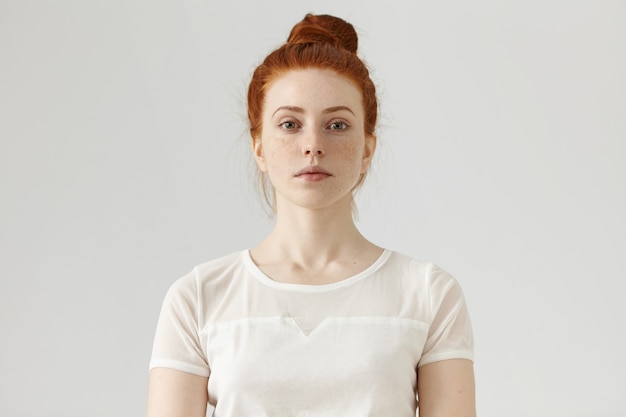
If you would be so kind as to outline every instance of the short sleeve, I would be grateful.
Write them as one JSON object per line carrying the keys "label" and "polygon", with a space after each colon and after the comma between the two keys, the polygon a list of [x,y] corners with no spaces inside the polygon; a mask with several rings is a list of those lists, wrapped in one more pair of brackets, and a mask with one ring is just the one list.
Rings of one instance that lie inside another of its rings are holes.
{"label": "short sleeve", "polygon": [[170,287],[164,299],[157,326],[150,365],[150,369],[159,367],[170,368],[206,377],[211,373],[209,367],[199,334],[199,300],[195,273],[190,273],[177,281]]}
{"label": "short sleeve", "polygon": [[452,276],[435,265],[432,265],[429,272],[430,306],[432,319],[424,349],[418,366],[438,361],[450,359],[464,359],[473,360],[474,341],[469,313],[461,287]]}

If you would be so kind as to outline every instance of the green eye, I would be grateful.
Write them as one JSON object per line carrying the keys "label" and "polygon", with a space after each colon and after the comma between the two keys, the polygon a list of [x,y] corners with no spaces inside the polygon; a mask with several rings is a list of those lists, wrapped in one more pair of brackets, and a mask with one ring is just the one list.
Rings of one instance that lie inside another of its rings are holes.
{"label": "green eye", "polygon": [[291,121],[287,121],[280,124],[280,128],[281,127],[286,130],[292,130],[297,128],[297,124],[295,122]]}
{"label": "green eye", "polygon": [[344,130],[348,128],[348,126],[345,122],[341,121],[339,121],[331,123],[329,128],[332,130]]}

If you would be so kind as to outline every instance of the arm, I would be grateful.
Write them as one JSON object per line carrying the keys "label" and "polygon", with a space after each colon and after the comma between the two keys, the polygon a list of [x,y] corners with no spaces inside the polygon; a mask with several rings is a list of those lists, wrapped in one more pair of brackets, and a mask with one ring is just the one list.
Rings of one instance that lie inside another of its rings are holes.
{"label": "arm", "polygon": [[205,417],[207,407],[208,395],[207,388],[208,378],[172,369],[164,368],[155,368],[150,371],[147,417]]}
{"label": "arm", "polygon": [[419,417],[476,417],[475,402],[475,387],[473,365],[471,361],[463,359],[450,359],[427,364],[418,368],[418,383]]}

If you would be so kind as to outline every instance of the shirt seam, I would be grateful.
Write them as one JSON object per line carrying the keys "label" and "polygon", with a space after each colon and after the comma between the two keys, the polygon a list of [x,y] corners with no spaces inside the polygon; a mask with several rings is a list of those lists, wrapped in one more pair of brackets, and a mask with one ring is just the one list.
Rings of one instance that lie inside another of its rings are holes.
{"label": "shirt seam", "polygon": [[277,290],[312,294],[315,293],[323,293],[337,291],[355,285],[372,276],[383,266],[388,262],[389,258],[393,255],[393,251],[385,248],[381,254],[374,263],[364,270],[357,274],[334,283],[318,285],[294,284],[278,282],[273,280],[265,274],[258,267],[252,260],[248,250],[241,251],[245,265],[252,274],[255,280],[263,285]]}

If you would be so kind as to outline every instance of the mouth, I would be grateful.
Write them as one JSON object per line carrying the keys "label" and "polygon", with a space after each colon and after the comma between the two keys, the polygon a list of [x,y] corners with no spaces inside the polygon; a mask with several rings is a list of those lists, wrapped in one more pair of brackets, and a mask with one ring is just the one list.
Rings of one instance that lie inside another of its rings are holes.
{"label": "mouth", "polygon": [[299,171],[295,175],[294,177],[302,179],[306,181],[314,181],[312,182],[320,181],[329,177],[333,175],[329,173],[329,172],[318,166],[309,166]]}

